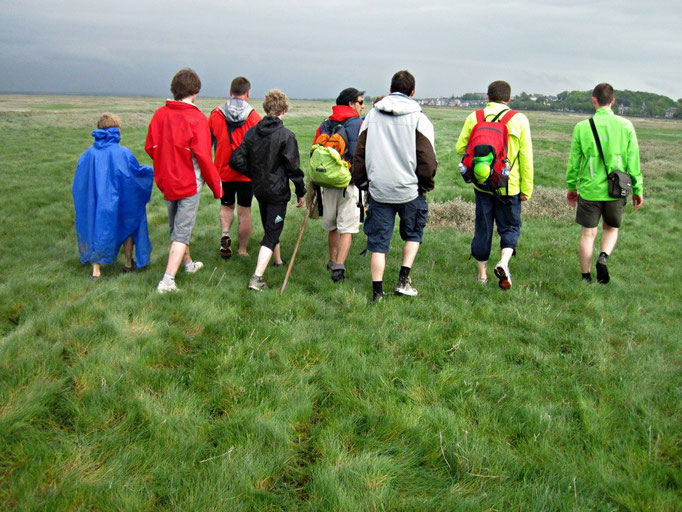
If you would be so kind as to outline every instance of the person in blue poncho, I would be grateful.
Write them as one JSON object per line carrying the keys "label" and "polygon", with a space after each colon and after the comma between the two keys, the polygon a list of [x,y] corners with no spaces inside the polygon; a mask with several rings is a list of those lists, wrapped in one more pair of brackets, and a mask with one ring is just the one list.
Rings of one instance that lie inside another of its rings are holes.
{"label": "person in blue poncho", "polygon": [[[149,264],[152,247],[148,232],[146,206],[150,199],[153,182],[153,170],[151,166],[140,165],[131,151],[120,144],[120,119],[113,114],[105,113],[99,119],[96,130],[92,132],[95,142],[79,157],[72,188],[75,210],[75,224],[81,263],[92,263],[91,279],[98,279],[100,275],[100,265],[114,263],[122,244],[125,252],[125,273]],[[136,261],[132,256],[134,244]]]}

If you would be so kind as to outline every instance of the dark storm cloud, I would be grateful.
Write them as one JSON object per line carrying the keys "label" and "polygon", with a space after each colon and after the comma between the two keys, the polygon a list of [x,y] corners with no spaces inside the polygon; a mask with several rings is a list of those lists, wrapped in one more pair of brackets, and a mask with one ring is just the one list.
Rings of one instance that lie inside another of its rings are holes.
{"label": "dark storm cloud", "polygon": [[11,0],[0,3],[0,91],[143,94],[167,95],[170,78],[179,67],[193,66],[202,77],[204,95],[225,96],[231,78],[239,73],[251,78],[256,96],[262,96],[269,88],[278,87],[298,98],[335,97],[339,89],[352,84],[375,95],[386,91],[392,72],[403,67],[414,71],[419,96],[483,91],[490,80],[507,78],[515,91],[554,93],[568,89],[588,89],[598,82],[607,80],[620,89],[647,90],[679,98],[682,94],[682,41],[677,32],[682,16],[665,1],[640,2],[557,1],[427,2],[417,6],[411,2],[344,2],[332,3],[281,1],[219,2],[215,1],[173,2],[123,0],[115,3],[68,1],[51,3]]}

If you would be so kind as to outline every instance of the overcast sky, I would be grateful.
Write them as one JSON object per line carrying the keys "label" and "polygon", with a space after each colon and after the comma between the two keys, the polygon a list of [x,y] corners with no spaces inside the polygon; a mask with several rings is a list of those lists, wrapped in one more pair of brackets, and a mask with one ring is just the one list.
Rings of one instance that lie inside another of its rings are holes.
{"label": "overcast sky", "polygon": [[225,96],[233,76],[244,75],[252,81],[252,96],[261,97],[271,88],[280,88],[294,98],[334,98],[343,87],[354,86],[374,95],[386,93],[394,70],[408,69],[416,76],[418,97],[446,95],[485,90],[489,82],[500,78],[511,82],[513,95],[522,91],[553,94],[566,90],[586,90],[605,80],[618,89],[642,90],[666,95],[676,100],[682,97],[682,7],[678,0],[665,0],[605,2],[600,0],[434,1],[372,1],[239,1],[198,0],[194,2],[169,0],[64,1],[0,0],[0,92],[131,94],[169,96],[170,79],[179,68],[189,66],[199,73],[203,83],[202,96]]}

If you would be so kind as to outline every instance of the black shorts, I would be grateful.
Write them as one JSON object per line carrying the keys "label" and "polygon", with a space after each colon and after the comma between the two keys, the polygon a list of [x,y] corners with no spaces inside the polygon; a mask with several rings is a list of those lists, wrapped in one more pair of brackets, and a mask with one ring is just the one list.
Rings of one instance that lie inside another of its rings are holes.
{"label": "black shorts", "polygon": [[278,243],[283,229],[284,220],[286,215],[287,203],[267,203],[258,199],[261,219],[264,231],[264,235],[260,245],[273,250]]}
{"label": "black shorts", "polygon": [[624,209],[627,199],[623,198],[616,199],[609,201],[594,201],[586,200],[579,196],[576,214],[576,222],[586,228],[592,228],[597,227],[601,216],[606,224],[617,229],[621,226]]}
{"label": "black shorts", "polygon": [[235,204],[235,195],[237,196],[237,205],[244,207],[251,208],[253,195],[251,182],[244,182],[235,181],[231,182],[222,182],[223,191],[223,195],[220,200],[222,206],[231,206]]}

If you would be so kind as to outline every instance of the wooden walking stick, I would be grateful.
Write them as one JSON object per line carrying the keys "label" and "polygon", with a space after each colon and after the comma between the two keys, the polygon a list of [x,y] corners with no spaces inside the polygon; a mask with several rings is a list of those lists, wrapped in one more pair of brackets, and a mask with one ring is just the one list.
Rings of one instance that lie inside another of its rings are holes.
{"label": "wooden walking stick", "polygon": [[312,206],[312,200],[307,206],[303,221],[298,237],[296,244],[293,251],[283,283],[279,294],[283,294],[289,278],[299,246],[301,242],[303,233],[310,215],[310,210]]}

